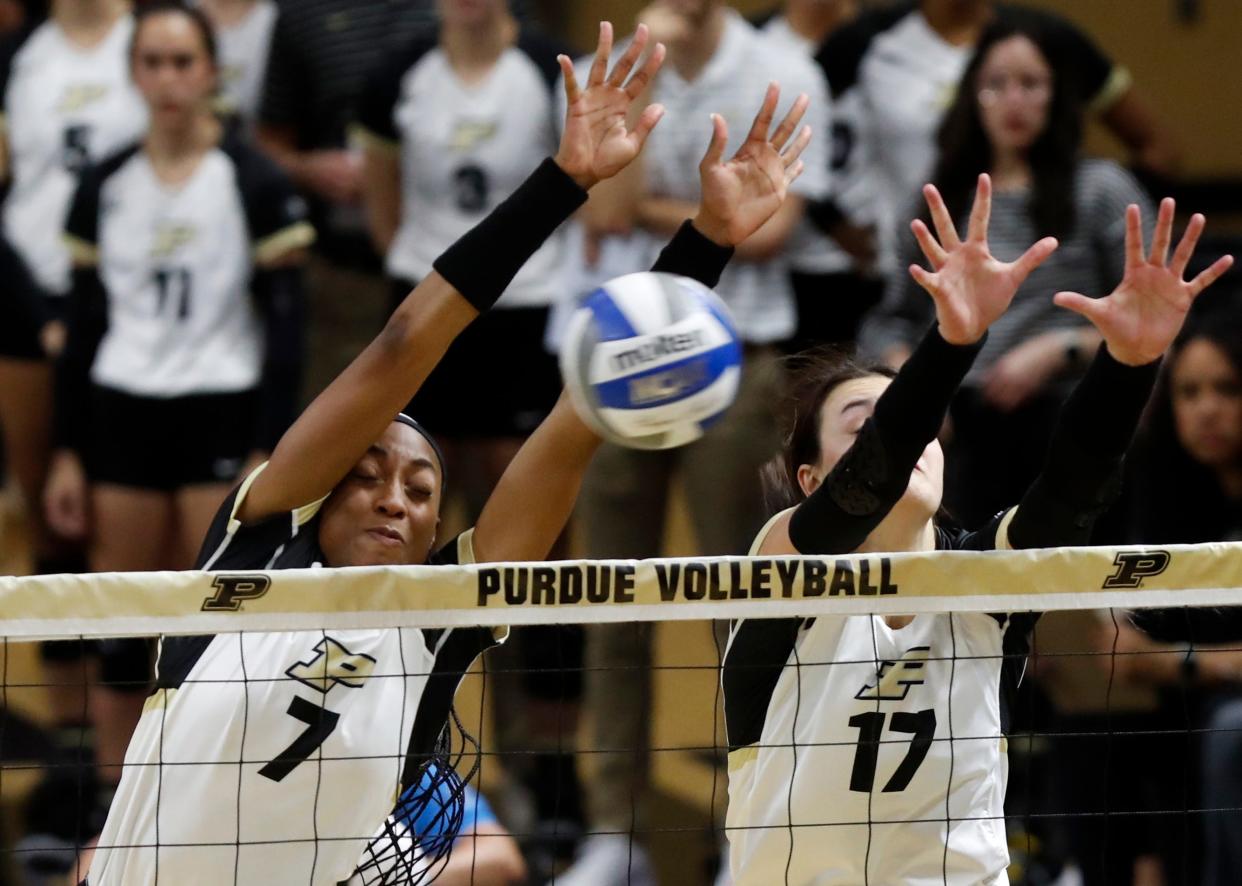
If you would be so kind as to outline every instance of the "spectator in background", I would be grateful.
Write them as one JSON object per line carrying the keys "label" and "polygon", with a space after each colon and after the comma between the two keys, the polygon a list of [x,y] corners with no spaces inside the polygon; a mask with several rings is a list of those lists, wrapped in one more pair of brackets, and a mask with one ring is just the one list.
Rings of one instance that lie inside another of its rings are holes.
{"label": "spectator in background", "polygon": [[[265,157],[230,134],[211,110],[217,81],[214,37],[205,15],[172,0],[146,3],[136,15],[131,61],[133,78],[146,103],[152,121],[142,140],[84,171],[66,224],[74,263],[68,339],[57,369],[55,417],[57,446],[45,496],[49,524],[66,537],[88,539],[91,567],[97,571],[189,569],[219,505],[248,462],[255,466],[269,453],[296,411],[302,335],[299,255],[314,237],[302,203],[280,171]],[[144,641],[110,641],[99,688],[92,692],[103,812],[119,777],[127,743],[145,700],[150,664]]]}
{"label": "spectator in background", "polygon": [[217,35],[219,54],[219,111],[236,117],[249,129],[257,117],[272,35],[278,13],[276,0],[197,0],[196,4],[211,19]]}
{"label": "spectator in background", "polygon": [[[1062,244],[1055,254],[1026,280],[1003,318],[992,327],[986,346],[965,379],[951,410],[953,437],[946,453],[946,505],[966,526],[988,518],[1016,497],[1037,476],[1059,406],[1098,343],[1098,334],[1080,317],[1053,305],[1052,294],[1067,290],[1097,295],[1108,292],[1123,275],[1125,206],[1137,202],[1149,221],[1154,215],[1144,191],[1126,171],[1110,161],[1081,159],[1082,104],[1055,33],[1043,27],[1002,21],[991,26],[981,39],[940,132],[940,157],[932,178],[958,222],[966,218],[978,174],[990,172],[994,185],[991,243],[1000,261],[1018,256],[1026,243],[1043,236],[1056,236]],[[931,321],[921,289],[904,274],[892,280],[883,308],[868,324],[865,345],[898,365]],[[899,256],[902,267],[917,261],[919,254],[914,238],[907,233]]]}
{"label": "spectator in background", "polygon": [[362,96],[367,75],[377,60],[404,46],[436,23],[432,0],[281,0],[272,38],[256,130],[259,145],[281,166],[308,199],[319,239],[307,273],[311,316],[306,395],[317,393],[370,341],[381,315],[388,293],[367,236],[362,200],[363,155],[347,146],[347,131]]}
{"label": "spectator in background", "polygon": [[[1181,764],[1126,775],[1153,783],[1156,808],[1174,811],[1164,820],[1156,819],[1152,846],[1164,850],[1163,866],[1172,883],[1186,864],[1204,886],[1234,884],[1242,861],[1242,782],[1242,608],[1146,610],[1105,620],[1099,632],[1097,650],[1109,654],[1099,660],[1118,679],[1161,688],[1161,720],[1151,728],[1170,731],[1164,745],[1148,751]],[[1126,495],[1112,513],[1118,542],[1167,545],[1242,540],[1242,319],[1235,305],[1199,312],[1173,346],[1127,471]],[[1191,809],[1222,810],[1191,817],[1191,831],[1202,838],[1202,846],[1176,847],[1186,802]],[[1201,737],[1188,737],[1187,729],[1201,733]],[[1158,731],[1147,742],[1160,742]]]}
{"label": "spectator in background", "polygon": [[[837,198],[812,204],[790,244],[791,283],[797,304],[797,333],[787,348],[794,353],[824,343],[854,343],[864,316],[880,301],[884,284],[873,268],[870,238],[866,233],[849,240],[851,226],[841,225],[833,213],[867,188],[864,152],[859,150],[857,92],[844,103],[833,101],[831,116],[831,141],[824,153],[830,160],[830,188]],[[829,76],[816,52],[829,35],[858,16],[858,0],[787,0],[782,8],[756,23],[783,53],[810,55],[818,62],[825,77]],[[821,215],[821,210],[834,216],[828,220]],[[846,245],[831,236],[840,236]]]}
{"label": "spectator in background", "polygon": [[[892,244],[886,241],[900,220],[920,211],[919,190],[936,164],[936,133],[983,32],[994,21],[1046,31],[1064,64],[1061,75],[1130,151],[1135,165],[1149,172],[1167,175],[1176,169],[1178,158],[1172,135],[1151,115],[1126,69],[1113,63],[1086,34],[1064,19],[1049,13],[991,0],[904,0],[867,12],[831,35],[819,51],[835,98],[857,89],[861,106],[861,132],[873,169],[883,263],[892,262]],[[840,207],[848,214],[850,205]]]}
{"label": "spectator in background", "polygon": [[[432,271],[432,261],[512,193],[541,159],[557,151],[557,57],[571,51],[516,20],[506,0],[438,0],[439,27],[412,39],[372,71],[361,100],[355,132],[364,149],[364,199],[374,246],[386,259],[393,309]],[[407,410],[442,442],[447,471],[464,500],[467,523],[473,523],[513,457],[555,404],[562,388],[556,358],[543,347],[550,307],[562,294],[563,237],[551,237],[522,268],[494,309],[477,320],[452,345]],[[558,707],[580,695],[581,629],[572,625],[518,628],[509,644],[490,655],[499,691],[490,694],[497,709],[497,743],[508,774],[522,777],[534,793],[535,808],[501,808],[515,819],[577,818],[579,805],[572,755],[564,748],[564,723],[573,724],[575,713]],[[469,409],[462,406],[463,385],[474,392]],[[547,670],[557,668],[560,679],[550,679]],[[521,789],[505,799],[526,795]]]}
{"label": "spectator in background", "polygon": [[[84,568],[79,550],[47,529],[40,505],[51,447],[52,361],[63,345],[70,281],[70,260],[60,237],[79,171],[136,137],[145,125],[145,110],[129,79],[126,58],[133,27],[128,0],[55,0],[50,13],[27,3],[22,25],[0,43],[0,95],[4,104],[0,130],[0,177],[7,185],[0,223],[0,421],[7,472],[25,501],[34,570],[39,573],[76,572]],[[64,764],[87,764],[91,752],[83,687],[96,662],[83,659],[79,642],[42,645],[53,741],[49,756],[60,768],[52,769],[39,795],[49,801],[36,815],[48,832],[47,846],[70,841],[79,827],[77,808],[63,800],[76,795],[82,770]],[[69,868],[54,859],[48,864]]]}
{"label": "spectator in background", "polygon": [[[751,124],[749,114],[770,82],[780,83],[781,113],[802,93],[810,97],[806,120],[815,135],[804,157],[805,170],[776,216],[737,249],[736,257],[715,289],[732,311],[746,348],[738,398],[726,416],[699,441],[676,451],[643,451],[603,445],[584,481],[579,510],[587,557],[638,558],[657,556],[662,548],[669,491],[675,476],[685,485],[698,551],[708,556],[742,552],[764,518],[758,470],[778,449],[773,409],[779,393],[779,370],[773,346],[794,334],[796,316],[786,250],[804,215],[805,201],[825,194],[829,108],[822,78],[805,55],[784,53],[720,0],[658,0],[637,17],[668,50],[668,60],[651,88],[652,100],[666,106],[668,122],[653,134],[643,157],[585,207],[586,237],[576,242],[595,243],[598,261],[591,267],[590,256],[575,255],[577,292],[589,291],[590,281],[616,273],[626,255],[648,256],[696,210],[703,136],[697,125],[679,124],[717,114],[728,128],[730,153],[744,141]],[[651,638],[650,624],[594,625],[587,632],[584,703],[593,734],[582,743],[594,749],[584,783],[590,835],[572,868],[556,880],[563,886],[653,883],[645,849],[631,841],[648,769]]]}

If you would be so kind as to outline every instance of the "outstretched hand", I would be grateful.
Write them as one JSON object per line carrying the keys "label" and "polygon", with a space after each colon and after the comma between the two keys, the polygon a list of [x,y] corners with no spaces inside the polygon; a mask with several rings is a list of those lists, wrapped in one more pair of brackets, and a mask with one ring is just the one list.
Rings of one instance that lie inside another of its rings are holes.
{"label": "outstretched hand", "polygon": [[585,90],[579,87],[571,59],[563,54],[559,58],[568,105],[564,130],[555,162],[585,189],[618,173],[637,157],[649,135],[664,113],[664,108],[656,103],[645,108],[631,130],[626,123],[632,104],[643,94],[663,62],[666,48],[658,42],[641,68],[630,77],[648,42],[649,37],[646,25],[639,25],[630,46],[611,71],[607,70],[613,43],[611,23],[601,21],[599,40]]}
{"label": "outstretched hand", "polygon": [[808,96],[800,94],[780,124],[770,133],[780,94],[779,84],[771,83],[746,140],[730,161],[723,160],[728,138],[727,124],[722,116],[713,113],[713,137],[700,166],[701,202],[694,224],[708,238],[721,245],[736,246],[764,225],[777,211],[785,200],[789,186],[803,171],[800,156],[812,137],[811,127],[805,126],[791,141],[809,105]]}
{"label": "outstretched hand", "polygon": [[908,269],[915,280],[934,300],[940,335],[951,344],[964,345],[976,343],[992,324],[1005,312],[1021,284],[1058,246],[1056,239],[1049,236],[1036,243],[1014,262],[1004,263],[991,256],[987,240],[992,193],[990,176],[980,175],[966,240],[960,240],[949,212],[938,190],[930,183],[923,188],[939,240],[933,237],[923,220],[915,220],[910,227],[933,270],[929,272],[916,264]]}
{"label": "outstretched hand", "polygon": [[1056,293],[1055,304],[1085,316],[1101,333],[1111,355],[1120,362],[1134,366],[1143,365],[1158,360],[1177,336],[1196,297],[1232,266],[1233,256],[1225,255],[1188,283],[1183,277],[1205,225],[1205,217],[1200,214],[1193,215],[1170,263],[1168,253],[1171,242],[1175,204],[1173,199],[1165,197],[1160,206],[1150,254],[1144,258],[1140,208],[1131,204],[1126,211],[1126,262],[1123,280],[1109,296],[1097,299],[1070,292]]}

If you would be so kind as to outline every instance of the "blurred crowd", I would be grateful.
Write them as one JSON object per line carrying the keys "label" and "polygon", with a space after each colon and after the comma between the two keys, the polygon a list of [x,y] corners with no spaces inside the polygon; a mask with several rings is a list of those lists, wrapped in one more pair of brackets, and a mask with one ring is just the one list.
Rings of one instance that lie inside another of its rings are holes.
{"label": "blurred crowd", "polygon": [[[28,519],[32,569],[41,572],[190,569],[210,519],[233,484],[268,452],[294,414],[345,366],[443,250],[506,197],[556,144],[564,106],[557,55],[568,53],[554,4],[520,0],[192,0],[198,30],[157,29],[137,48],[130,0],[0,0],[4,204],[0,208],[0,412],[4,474]],[[767,516],[759,475],[782,441],[777,417],[786,360],[808,348],[845,347],[896,367],[932,320],[932,304],[904,270],[919,254],[908,223],[920,214],[921,185],[933,181],[962,220],[981,172],[993,178],[992,253],[1007,262],[1047,234],[1062,246],[1023,286],[962,387],[945,430],[949,518],[971,527],[1014,503],[1038,473],[1057,411],[1100,341],[1090,324],[1051,302],[1059,290],[1104,296],[1121,276],[1124,207],[1136,203],[1153,220],[1152,190],[1177,181],[1180,147],[1125,66],[1070,21],[1031,6],[978,0],[789,0],[750,20],[721,0],[655,0],[637,16],[669,50],[651,97],[669,110],[638,163],[596,190],[579,216],[532,259],[496,307],[462,335],[408,410],[440,440],[463,518],[469,523],[523,440],[547,414],[561,390],[554,352],[567,312],[600,282],[644,268],[698,204],[698,161],[718,112],[737,146],[769,81],[781,84],[783,108],[805,92],[815,135],[793,195],[767,225],[741,246],[718,288],[745,342],[744,373],[735,407],[696,444],[659,453],[604,445],[585,482],[575,523],[575,550],[592,559],[660,556],[671,492],[680,483],[699,554],[742,554]],[[1184,809],[1242,807],[1242,616],[1195,610],[1087,615],[1071,626],[1099,656],[1036,662],[1010,736],[1014,884],[1227,884],[1242,878],[1242,812],[1186,815]],[[494,864],[446,872],[443,883],[555,882],[569,886],[656,883],[642,840],[649,762],[653,625],[525,628],[494,655],[494,750],[514,752],[497,810],[470,826],[521,836],[496,846]],[[1196,543],[1242,539],[1242,309],[1235,280],[1205,301],[1168,358],[1116,508],[1102,521],[1099,543]],[[78,842],[100,827],[150,681],[152,646],[140,640],[46,644],[41,654],[52,716],[48,771],[7,836],[24,849],[0,883],[63,884]],[[1137,701],[1122,710],[1064,700],[1082,671],[1097,671]],[[1084,131],[1097,120],[1127,151],[1124,164],[1084,154]],[[574,743],[599,751],[577,761]]]}

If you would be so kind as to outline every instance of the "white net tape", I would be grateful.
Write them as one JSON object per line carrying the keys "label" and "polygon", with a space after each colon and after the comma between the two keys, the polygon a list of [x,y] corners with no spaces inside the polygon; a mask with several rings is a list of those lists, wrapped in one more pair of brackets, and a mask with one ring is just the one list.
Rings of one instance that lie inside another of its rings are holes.
{"label": "white net tape", "polygon": [[911,614],[937,612],[987,612],[1242,605],[1242,542],[1185,546],[1070,548],[1025,551],[945,552],[825,558],[765,558],[747,557],[390,567],[232,572],[147,572],[0,578],[0,635],[18,640],[257,631],[604,623],[851,614]]}

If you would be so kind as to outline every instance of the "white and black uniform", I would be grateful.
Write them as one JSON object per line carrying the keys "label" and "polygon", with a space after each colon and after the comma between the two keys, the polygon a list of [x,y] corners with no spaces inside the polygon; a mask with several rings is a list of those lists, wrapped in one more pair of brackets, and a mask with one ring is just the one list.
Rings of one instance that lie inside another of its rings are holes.
{"label": "white and black uniform", "polygon": [[[974,47],[951,45],[930,26],[915,1],[867,12],[831,35],[818,55],[835,97],[857,90],[862,116],[862,150],[869,152],[876,195],[883,217],[876,219],[891,263],[893,229],[919,197],[920,189],[931,173],[936,157],[936,135],[944,114],[952,103]],[[1065,49],[1062,57],[1072,61],[1067,74],[1096,110],[1105,110],[1127,90],[1131,81],[1129,73],[1105,56],[1091,38],[1068,21],[1050,13],[999,2],[994,9],[998,20],[1037,28]]]}
{"label": "white and black uniform", "polygon": [[[842,886],[902,884],[965,886],[1007,884],[1008,853],[1004,819],[1008,704],[1019,683],[1036,614],[920,614],[904,628],[892,630],[880,616],[852,616],[739,621],[732,630],[721,676],[730,754],[728,830],[731,869],[736,886]],[[1116,363],[1103,348],[1063,409],[1044,470],[1019,503],[972,533],[937,526],[936,545],[939,550],[1023,549],[1086,544],[1095,519],[1115,498],[1123,456],[1156,378],[1158,363],[1135,368]],[[950,346],[932,329],[879,400],[851,446],[814,493],[789,512],[789,537],[804,554],[829,554],[856,550],[902,496],[919,457],[938,431],[954,391],[983,346]],[[781,514],[770,522],[753,546],[756,552]]]}
{"label": "white and black uniform", "polygon": [[219,78],[219,107],[225,113],[236,116],[248,126],[257,118],[272,37],[278,13],[276,0],[259,0],[243,19],[229,27],[217,27]]}
{"label": "white and black uniform", "polygon": [[[63,315],[64,305],[58,298],[67,294],[70,287],[70,258],[60,238],[80,170],[133,141],[146,127],[146,109],[131,82],[128,57],[134,22],[128,15],[119,20],[99,44],[88,49],[75,45],[54,20],[6,40],[0,50],[0,92],[3,96],[3,131],[9,150],[10,184],[3,208],[3,238],[13,251],[6,261],[6,281],[16,272],[26,282],[19,293],[9,292],[9,299],[21,298],[21,312],[15,315],[6,299],[0,338],[0,353],[32,357],[41,355],[36,333],[44,321]],[[25,267],[11,272],[9,262],[18,262]],[[14,315],[22,320],[20,337]]]}
{"label": "white and black uniform", "polygon": [[[484,79],[471,85],[460,80],[434,31],[394,55],[372,73],[359,113],[358,134],[369,144],[399,154],[401,174],[401,222],[387,257],[387,271],[394,282],[393,307],[431,272],[434,259],[512,193],[541,159],[557,152],[554,88],[559,70],[556,57],[569,50],[525,28],[514,45],[504,51]],[[513,280],[494,309],[480,317],[453,345],[409,407],[410,414],[442,436],[527,436],[549,412],[561,390],[555,358],[542,347],[549,307],[562,294],[563,235],[557,234],[544,243]],[[460,391],[471,390],[478,399],[469,410],[460,408]],[[496,365],[509,367],[509,372],[495,373]]]}
{"label": "white and black uniform", "polygon": [[[260,633],[162,639],[157,671],[157,691],[150,697],[128,748],[124,771],[88,877],[90,886],[263,884],[267,886],[334,886],[350,877],[369,840],[392,809],[397,794],[422,778],[421,764],[434,757],[460,678],[478,655],[497,642],[491,629],[418,630],[404,629]],[[224,503],[205,541],[197,566],[213,570],[313,568],[325,561],[318,542],[321,502],[244,527],[234,517],[257,471]],[[469,531],[431,557],[430,564],[448,565],[474,562]]]}
{"label": "white and black uniform", "polygon": [[57,383],[57,431],[62,443],[80,449],[92,480],[166,490],[193,483],[234,481],[247,454],[272,448],[294,413],[300,356],[300,289],[297,269],[272,267],[279,258],[314,241],[304,204],[272,162],[232,135],[206,153],[189,179],[175,187],[161,183],[146,153],[135,145],[84,173],[66,228],[76,267],[69,340]]}
{"label": "white and black uniform", "polygon": [[[1007,883],[1008,854],[1004,810],[1008,765],[1005,744],[1009,706],[1018,688],[1036,615],[943,614],[918,615],[910,625],[894,631],[881,615],[741,621],[733,629],[725,661],[734,678],[725,680],[730,749],[728,831],[736,886],[783,883],[823,886],[943,882],[960,886]],[[1000,517],[974,533],[937,531],[938,550],[986,550],[1007,548]],[[757,551],[769,530],[764,528],[750,553]]]}

